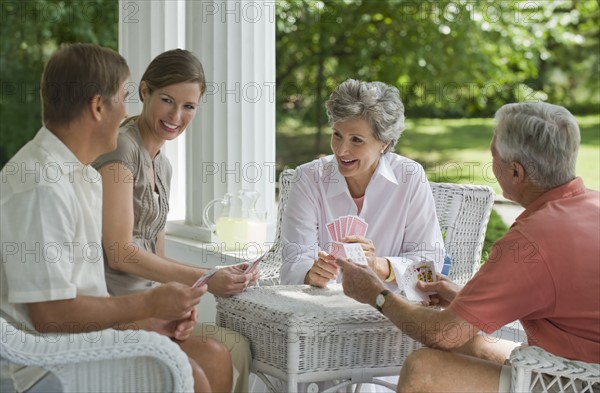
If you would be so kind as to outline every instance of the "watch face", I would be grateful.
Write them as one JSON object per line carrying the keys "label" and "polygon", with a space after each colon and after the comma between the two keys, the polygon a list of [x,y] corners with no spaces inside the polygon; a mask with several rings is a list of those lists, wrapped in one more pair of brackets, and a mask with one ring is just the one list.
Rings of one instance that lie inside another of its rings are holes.
{"label": "watch face", "polygon": [[385,296],[382,294],[378,294],[376,298],[376,302],[377,306],[381,307],[384,304],[385,300]]}

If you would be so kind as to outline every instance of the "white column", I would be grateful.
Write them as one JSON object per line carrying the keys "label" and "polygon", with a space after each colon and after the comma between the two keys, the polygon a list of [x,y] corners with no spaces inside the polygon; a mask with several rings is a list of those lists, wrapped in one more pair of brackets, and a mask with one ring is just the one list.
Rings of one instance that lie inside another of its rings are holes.
{"label": "white column", "polygon": [[[141,113],[142,104],[138,94],[139,83],[145,70],[153,58],[165,51],[178,48],[185,48],[185,0],[136,1],[119,0],[119,51],[127,59],[131,72],[130,93],[128,99],[127,108],[129,116]],[[174,168],[171,187],[169,219],[183,219],[185,215],[185,177],[186,173],[185,138],[181,137],[164,145],[163,151],[167,156]]]}
{"label": "white column", "polygon": [[223,1],[204,0],[187,2],[186,7],[186,46],[197,55],[203,64],[208,81],[207,92],[200,106],[200,110],[193,124],[193,132],[186,134],[188,160],[186,221],[194,225],[202,225],[202,212],[205,204],[213,199],[223,197],[225,193],[245,189],[258,191],[261,196],[257,206],[259,210],[268,211],[269,219],[274,222],[275,164],[275,1],[257,0],[235,0]]}
{"label": "white column", "polygon": [[257,210],[267,211],[270,222],[275,220],[275,0],[196,0],[192,1],[174,0],[119,0],[119,50],[129,63],[131,71],[131,96],[128,109],[130,115],[138,114],[141,109],[137,89],[141,76],[151,60],[163,51],[175,48],[185,48],[193,52],[203,64],[208,84],[208,88],[194,122],[189,126],[184,137],[166,145],[165,151],[174,168],[169,219],[185,219],[185,225],[171,225],[166,229],[206,241],[211,241],[209,232],[201,229],[203,207],[210,201],[241,189],[255,190],[260,193]]}
{"label": "white column", "polygon": [[152,59],[164,51],[177,48],[185,48],[185,1],[181,0],[142,1],[119,0],[119,52],[124,56],[128,63],[131,71],[131,82],[135,89],[135,95],[128,97],[128,109],[130,114],[136,114],[140,112],[142,106],[137,93],[137,88],[143,73]]}

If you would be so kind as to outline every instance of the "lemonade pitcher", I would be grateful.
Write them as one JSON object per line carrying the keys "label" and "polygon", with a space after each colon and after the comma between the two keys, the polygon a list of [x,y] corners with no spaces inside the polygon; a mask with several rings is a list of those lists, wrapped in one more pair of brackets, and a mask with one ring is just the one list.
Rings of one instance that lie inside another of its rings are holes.
{"label": "lemonade pitcher", "polygon": [[[216,234],[220,242],[224,244],[226,250],[230,251],[237,250],[243,250],[250,246],[257,247],[261,250],[266,241],[266,234],[267,226],[264,218],[258,216],[256,209],[256,203],[260,195],[257,191],[241,190],[235,193],[226,193],[223,199],[216,199],[210,202],[205,206],[203,214],[204,222],[212,231],[216,230]],[[210,218],[209,212],[212,206],[221,206],[220,212],[217,216],[215,224]]]}

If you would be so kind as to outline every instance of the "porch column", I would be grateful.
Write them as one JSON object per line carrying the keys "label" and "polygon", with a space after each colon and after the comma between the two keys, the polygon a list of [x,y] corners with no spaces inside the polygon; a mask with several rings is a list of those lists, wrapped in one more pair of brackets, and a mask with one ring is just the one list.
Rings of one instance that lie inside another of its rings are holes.
{"label": "porch column", "polygon": [[186,46],[197,55],[203,64],[208,82],[207,91],[193,124],[194,132],[187,134],[187,154],[188,158],[186,222],[195,226],[202,225],[202,212],[205,204],[214,199],[223,197],[225,193],[245,189],[260,192],[257,210],[267,211],[270,221],[274,221],[275,167],[275,0],[234,0],[222,1],[204,0],[186,2]]}

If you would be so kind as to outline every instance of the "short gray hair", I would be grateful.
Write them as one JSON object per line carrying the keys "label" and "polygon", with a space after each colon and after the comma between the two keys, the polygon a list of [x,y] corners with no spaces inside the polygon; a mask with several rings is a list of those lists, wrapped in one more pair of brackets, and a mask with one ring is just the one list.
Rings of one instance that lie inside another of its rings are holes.
{"label": "short gray hair", "polygon": [[326,105],[330,125],[339,121],[347,121],[359,118],[367,120],[371,126],[374,137],[384,143],[389,143],[384,152],[386,153],[393,150],[405,127],[404,107],[397,88],[382,82],[368,82],[348,79],[337,87],[331,95]]}
{"label": "short gray hair", "polygon": [[495,131],[495,149],[503,161],[515,161],[524,166],[530,179],[537,185],[546,190],[553,188],[568,182],[576,177],[576,162],[580,138],[580,130],[575,117],[564,107],[541,102],[536,103],[528,103],[508,104],[503,106],[496,112],[495,117],[497,124]]}

